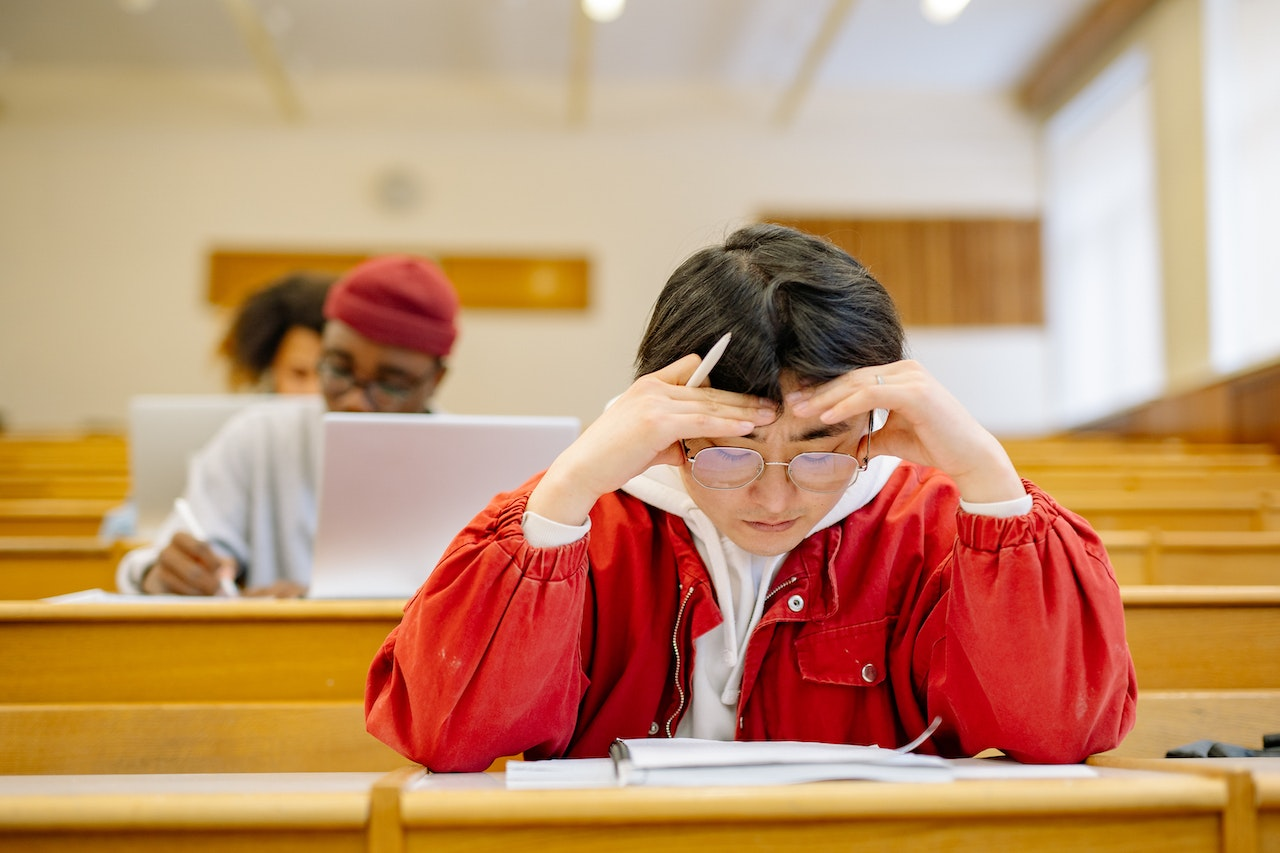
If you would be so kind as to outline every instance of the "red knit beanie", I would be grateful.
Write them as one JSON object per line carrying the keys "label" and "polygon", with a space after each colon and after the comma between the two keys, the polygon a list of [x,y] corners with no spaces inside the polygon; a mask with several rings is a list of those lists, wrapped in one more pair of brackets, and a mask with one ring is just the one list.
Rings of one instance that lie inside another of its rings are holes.
{"label": "red knit beanie", "polygon": [[449,355],[457,335],[455,320],[460,301],[453,286],[437,265],[421,258],[403,255],[392,255],[372,259],[353,268],[330,288],[324,307],[325,318],[340,320],[365,337],[377,343],[442,356]]}

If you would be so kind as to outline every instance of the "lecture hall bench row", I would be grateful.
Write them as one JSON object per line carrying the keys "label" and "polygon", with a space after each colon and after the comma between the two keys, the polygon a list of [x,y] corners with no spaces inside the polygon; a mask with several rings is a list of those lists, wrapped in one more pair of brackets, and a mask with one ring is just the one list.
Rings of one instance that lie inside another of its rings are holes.
{"label": "lecture hall bench row", "polygon": [[555,790],[508,790],[500,773],[433,775],[412,764],[384,773],[292,773],[101,776],[0,776],[0,848],[30,850],[346,851],[353,853],[449,853],[480,850],[635,851],[946,851],[968,853],[1010,850],[1062,853],[1081,851],[1188,853],[1255,853],[1280,846],[1280,769],[1271,758],[1250,763],[1188,760],[1127,767],[1099,761],[1088,778],[979,779],[929,784],[838,781],[785,786]]}
{"label": "lecture hall bench row", "polygon": [[[22,651],[0,657],[0,773],[387,770],[399,758],[364,732],[362,702],[367,668],[384,637],[400,621],[399,601],[240,601],[51,604],[46,602],[0,602],[0,647]],[[1115,754],[1157,758],[1170,748],[1204,738],[1253,745],[1280,720],[1280,587],[1145,587],[1123,587],[1128,637],[1140,684],[1138,725]]]}
{"label": "lecture hall bench row", "polygon": [[[1121,585],[1280,585],[1280,530],[1256,531],[1167,531],[1154,529],[1111,529],[1099,531]],[[115,582],[115,568],[122,554],[135,543],[122,541],[104,542],[92,537],[54,536],[50,537],[0,537],[0,600],[39,599],[91,589],[113,590]]]}

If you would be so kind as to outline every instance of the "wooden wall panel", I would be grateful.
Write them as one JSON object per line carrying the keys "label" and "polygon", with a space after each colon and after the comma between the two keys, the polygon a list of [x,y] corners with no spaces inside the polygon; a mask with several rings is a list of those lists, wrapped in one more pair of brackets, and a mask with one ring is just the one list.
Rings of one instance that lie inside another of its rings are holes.
{"label": "wooden wall panel", "polygon": [[[567,256],[462,255],[425,253],[441,266],[457,289],[463,306],[467,308],[583,310],[589,305],[590,264],[586,258]],[[378,252],[348,252],[216,249],[209,253],[207,301],[222,307],[235,307],[252,291],[281,276],[299,270],[342,273]]]}
{"label": "wooden wall panel", "polygon": [[859,259],[891,293],[906,324],[918,326],[1009,325],[1043,325],[1043,305],[1039,219],[855,219],[770,216],[765,219],[826,237]]}

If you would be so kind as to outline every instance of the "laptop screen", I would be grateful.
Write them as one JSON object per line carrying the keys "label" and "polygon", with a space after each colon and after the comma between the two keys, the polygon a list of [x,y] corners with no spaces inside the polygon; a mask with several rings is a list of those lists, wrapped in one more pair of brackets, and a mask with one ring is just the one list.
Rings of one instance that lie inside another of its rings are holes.
{"label": "laptop screen", "polygon": [[324,417],[324,444],[317,523],[309,598],[408,598],[418,589],[454,537],[498,494],[515,489],[545,468],[577,437],[581,425],[576,418],[562,417],[425,414],[416,415],[328,413]]}
{"label": "laptop screen", "polygon": [[172,510],[174,501],[185,489],[190,458],[205,445],[232,415],[253,404],[275,399],[272,395],[243,394],[171,395],[137,395],[129,401],[129,458],[131,493],[137,512],[136,536],[143,539],[150,538]]}

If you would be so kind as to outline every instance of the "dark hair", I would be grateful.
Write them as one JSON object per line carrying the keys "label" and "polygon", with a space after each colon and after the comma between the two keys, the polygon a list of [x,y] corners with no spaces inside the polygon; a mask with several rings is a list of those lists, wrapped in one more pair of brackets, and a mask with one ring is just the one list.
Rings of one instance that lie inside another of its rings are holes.
{"label": "dark hair", "polygon": [[300,327],[322,333],[325,321],[323,306],[329,287],[338,278],[336,274],[313,272],[295,272],[274,281],[249,295],[242,304],[220,347],[220,351],[231,360],[232,386],[257,383],[270,366],[285,335],[291,328]]}
{"label": "dark hair", "polygon": [[650,373],[690,353],[705,354],[726,331],[733,334],[728,350],[711,374],[711,382],[717,388],[756,395],[781,403],[780,374],[789,370],[804,384],[825,382],[855,368],[890,363],[904,358],[905,334],[892,298],[856,259],[827,240],[780,225],[758,224],[735,231],[722,244],[697,251],[674,271],[656,301],[636,357],[636,377]]}

